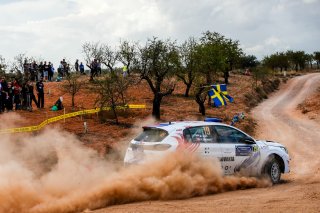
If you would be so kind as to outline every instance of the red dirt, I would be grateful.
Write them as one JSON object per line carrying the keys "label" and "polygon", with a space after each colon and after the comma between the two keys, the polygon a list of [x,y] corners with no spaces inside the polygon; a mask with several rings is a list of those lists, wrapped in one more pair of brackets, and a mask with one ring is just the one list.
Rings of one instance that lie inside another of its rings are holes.
{"label": "red dirt", "polygon": [[[132,130],[132,126],[147,118],[151,115],[153,95],[145,81],[143,81],[138,84],[131,87],[128,92],[127,97],[129,104],[146,104],[147,109],[134,109],[122,114],[119,126],[112,124],[112,122],[100,123],[96,114],[66,119],[49,125],[58,126],[65,130],[75,134],[88,146],[98,150],[101,154],[106,153],[111,146],[117,146],[119,140],[124,141],[128,141],[126,137],[130,138],[133,135],[128,135]],[[193,97],[187,98],[183,96],[185,88],[184,83],[179,82],[173,95],[163,98],[161,106],[161,118],[163,121],[186,120],[202,120],[205,118],[198,111],[198,106]],[[62,82],[45,82],[45,109],[36,109],[32,112],[24,111],[17,112],[22,116],[21,120],[15,122],[16,127],[40,124],[45,119],[63,114],[64,110],[55,112],[49,110],[51,107],[60,96],[63,96],[64,104],[67,113],[72,112],[71,105],[71,96],[68,94],[63,94],[60,89]],[[243,100],[243,95],[247,92],[251,90],[252,81],[250,76],[236,75],[231,75],[228,90],[229,94],[234,98],[235,103],[230,103],[225,107],[218,108],[207,107],[207,116],[223,118],[224,122],[230,123],[234,114],[241,112],[247,113],[249,110],[246,106]],[[75,97],[75,111],[94,108],[96,96],[84,87]],[[253,124],[251,119],[246,119],[236,125],[240,128],[244,129],[248,132],[253,131]],[[89,132],[84,134],[83,121],[87,121]],[[85,83],[89,79],[83,79]]]}
{"label": "red dirt", "polygon": [[[107,208],[95,211],[100,213],[107,212],[320,212],[320,167],[319,152],[320,124],[308,119],[296,110],[297,105],[302,102],[304,98],[313,93],[315,86],[319,85],[320,79],[320,74],[310,74],[292,79],[270,98],[255,108],[252,114],[258,121],[259,128],[256,136],[260,138],[265,138],[278,141],[282,143],[288,147],[291,158],[291,172],[283,176],[283,183],[270,187],[236,191],[184,200],[162,201],[151,201],[112,206]],[[319,110],[319,104],[315,107]]]}

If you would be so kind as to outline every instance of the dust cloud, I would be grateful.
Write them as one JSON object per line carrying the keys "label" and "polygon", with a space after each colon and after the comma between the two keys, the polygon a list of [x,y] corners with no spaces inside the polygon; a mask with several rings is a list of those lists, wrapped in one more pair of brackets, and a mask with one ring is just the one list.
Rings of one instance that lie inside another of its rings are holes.
{"label": "dust cloud", "polygon": [[[145,164],[125,168],[117,166],[100,157],[95,151],[87,148],[73,135],[58,129],[47,129],[36,135],[1,135],[0,152],[0,212],[12,213],[19,212],[77,212],[105,207],[110,205],[147,200],[157,200],[180,199],[203,195],[248,188],[270,186],[267,181],[244,177],[222,176],[219,162],[208,161],[184,152],[171,153],[156,161],[151,161]],[[20,119],[12,116],[1,116],[1,128],[11,120]]]}

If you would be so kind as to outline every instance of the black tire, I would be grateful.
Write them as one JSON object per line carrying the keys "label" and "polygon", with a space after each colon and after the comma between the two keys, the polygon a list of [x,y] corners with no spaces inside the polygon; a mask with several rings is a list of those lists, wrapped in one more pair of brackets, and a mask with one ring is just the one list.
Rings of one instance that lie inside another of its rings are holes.
{"label": "black tire", "polygon": [[275,184],[279,183],[281,178],[281,169],[280,164],[277,159],[273,158],[266,163],[264,172],[267,177],[268,178],[269,178],[272,183]]}

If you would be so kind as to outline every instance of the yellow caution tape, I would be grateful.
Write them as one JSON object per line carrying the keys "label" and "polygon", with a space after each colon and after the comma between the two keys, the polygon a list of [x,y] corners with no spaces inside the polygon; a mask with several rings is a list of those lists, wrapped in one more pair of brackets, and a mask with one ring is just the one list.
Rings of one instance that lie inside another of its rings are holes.
{"label": "yellow caution tape", "polygon": [[[37,131],[41,129],[48,124],[51,123],[67,118],[76,117],[74,116],[89,114],[97,113],[97,112],[101,111],[101,108],[95,108],[97,109],[92,109],[79,111],[58,116],[50,118],[44,121],[38,125],[36,126],[32,126],[16,128],[4,129],[0,129],[0,134],[16,133],[23,132],[28,132]],[[117,106],[116,109],[142,109],[146,108],[146,105],[131,105],[133,104],[122,107],[124,106]],[[110,107],[103,107],[102,110],[109,110],[112,108]]]}

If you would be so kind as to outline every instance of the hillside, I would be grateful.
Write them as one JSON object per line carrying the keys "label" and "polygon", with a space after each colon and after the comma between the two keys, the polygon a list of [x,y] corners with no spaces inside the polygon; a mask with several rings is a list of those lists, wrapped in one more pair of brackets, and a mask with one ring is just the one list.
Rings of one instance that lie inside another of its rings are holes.
{"label": "hillside", "polygon": [[[46,128],[58,127],[74,134],[87,146],[96,149],[102,154],[108,152],[111,147],[117,146],[127,142],[137,131],[143,120],[150,119],[146,123],[154,122],[150,117],[152,109],[152,102],[153,96],[146,82],[142,81],[140,83],[131,87],[128,91],[127,98],[129,104],[146,104],[147,109],[134,109],[120,112],[120,125],[115,125],[111,120],[104,123],[100,122],[95,114],[72,118],[67,119],[51,124]],[[252,91],[252,78],[248,76],[236,74],[231,74],[228,89],[229,94],[235,99],[234,103],[228,103],[226,107],[214,108],[206,105],[207,117],[217,117],[222,118],[225,123],[230,123],[233,116],[237,113],[244,112],[247,118],[236,124],[237,127],[251,134],[253,133],[254,125],[253,119],[247,116],[249,109],[246,105],[244,95]],[[193,97],[185,98],[184,95],[185,86],[179,81],[172,95],[163,98],[161,108],[161,117],[162,121],[188,120],[202,120],[205,118],[198,111],[198,106]],[[70,95],[61,93],[61,82],[45,82],[45,109],[36,109],[32,112],[24,111],[17,112],[21,117],[21,119],[16,120],[14,126],[19,127],[39,124],[45,119],[63,114],[64,110],[55,112],[50,111],[51,107],[60,96],[63,96],[64,104],[67,113],[72,112]],[[75,111],[94,108],[96,95],[84,87],[75,98]],[[83,124],[84,121],[87,122],[89,132],[85,134]],[[89,81],[85,76],[83,82]]]}
{"label": "hillside", "polygon": [[310,119],[320,123],[320,86],[311,97],[306,98],[306,100],[298,106],[298,109]]}

